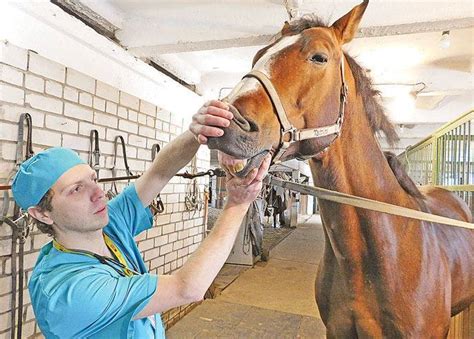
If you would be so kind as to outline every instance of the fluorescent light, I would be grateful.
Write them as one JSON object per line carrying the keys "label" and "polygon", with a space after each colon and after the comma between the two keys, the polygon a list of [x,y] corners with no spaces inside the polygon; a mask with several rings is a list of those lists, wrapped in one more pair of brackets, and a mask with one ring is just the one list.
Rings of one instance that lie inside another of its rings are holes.
{"label": "fluorescent light", "polygon": [[377,68],[395,70],[402,69],[418,65],[422,62],[422,53],[416,48],[399,46],[401,47],[392,47],[380,48],[363,52],[357,58],[364,66],[370,69],[372,65],[377,65]]}

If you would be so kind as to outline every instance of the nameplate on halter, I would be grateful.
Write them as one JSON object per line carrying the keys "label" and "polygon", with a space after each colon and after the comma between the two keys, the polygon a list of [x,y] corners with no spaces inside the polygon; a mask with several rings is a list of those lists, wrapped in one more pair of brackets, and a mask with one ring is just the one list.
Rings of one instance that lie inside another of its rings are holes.
{"label": "nameplate on halter", "polygon": [[315,137],[325,135],[330,134],[329,132],[329,128],[323,128],[325,129],[314,130],[314,135]]}

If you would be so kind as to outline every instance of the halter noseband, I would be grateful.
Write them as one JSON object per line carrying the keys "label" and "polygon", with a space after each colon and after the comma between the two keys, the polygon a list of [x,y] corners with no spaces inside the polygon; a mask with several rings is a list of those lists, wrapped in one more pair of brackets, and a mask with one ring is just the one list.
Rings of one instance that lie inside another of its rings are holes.
{"label": "halter noseband", "polygon": [[[332,134],[336,134],[336,138],[332,140],[330,144],[321,152],[319,154],[325,151],[337,138],[340,134],[344,118],[345,108],[345,104],[347,100],[347,95],[348,91],[345,83],[344,72],[344,59],[342,56],[340,66],[342,84],[341,85],[339,112],[338,118],[335,124],[316,128],[300,129],[295,128],[289,121],[285,110],[279,98],[278,94],[271,81],[266,74],[257,70],[253,70],[244,76],[243,78],[250,77],[257,79],[265,89],[271,100],[275,108],[279,122],[281,127],[280,132],[280,142],[276,153],[273,158],[273,162],[276,163],[281,162],[281,158],[292,143],[299,141],[327,136]],[[285,134],[289,134],[289,138],[285,142]],[[315,156],[313,155],[306,157],[309,158]]]}

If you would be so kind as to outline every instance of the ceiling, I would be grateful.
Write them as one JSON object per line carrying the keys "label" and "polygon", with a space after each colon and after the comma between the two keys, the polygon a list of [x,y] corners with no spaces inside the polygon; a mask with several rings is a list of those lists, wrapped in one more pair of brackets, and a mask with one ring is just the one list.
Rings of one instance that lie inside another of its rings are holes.
{"label": "ceiling", "polygon": [[[413,1],[373,0],[369,4],[362,21],[358,37],[345,48],[364,66],[370,69],[373,80],[382,93],[388,115],[400,127],[401,141],[394,151],[398,152],[426,136],[444,123],[473,108],[474,100],[473,68],[474,46],[474,6],[472,0]],[[269,42],[289,16],[314,13],[331,23],[357,5],[359,1],[263,0],[218,0],[214,1],[194,0],[110,0],[106,1],[80,0],[81,4],[88,7],[113,31],[116,41],[131,53],[147,62],[151,61],[206,98],[222,97],[251,67],[251,60],[256,51]],[[450,31],[443,47],[441,40],[443,31]]]}

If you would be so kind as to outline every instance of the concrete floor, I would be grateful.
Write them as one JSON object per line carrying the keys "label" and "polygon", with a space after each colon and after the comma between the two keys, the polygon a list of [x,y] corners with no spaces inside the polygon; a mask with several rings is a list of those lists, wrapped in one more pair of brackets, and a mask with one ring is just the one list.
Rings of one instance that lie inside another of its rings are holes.
{"label": "concrete floor", "polygon": [[314,216],[305,222],[298,225],[296,229],[271,251],[269,261],[257,263],[253,268],[244,271],[219,295],[214,299],[207,299],[167,331],[168,338],[286,338],[325,338],[325,329],[316,307],[314,292],[314,283],[319,259],[322,255],[324,239],[322,228],[319,216]]}

